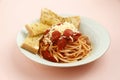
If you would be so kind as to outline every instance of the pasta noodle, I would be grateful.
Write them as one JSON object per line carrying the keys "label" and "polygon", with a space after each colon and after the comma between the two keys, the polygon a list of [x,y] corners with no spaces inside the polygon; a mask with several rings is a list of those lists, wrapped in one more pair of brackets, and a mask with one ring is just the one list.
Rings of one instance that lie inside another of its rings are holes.
{"label": "pasta noodle", "polygon": [[[64,33],[63,33],[61,38],[60,36],[58,40],[59,41],[56,41],[52,42],[50,35],[50,30],[48,33],[44,35],[42,39],[40,40],[39,45],[39,52],[38,54],[42,57],[50,61],[61,63],[67,63],[77,61],[82,59],[89,54],[89,53],[92,49],[91,44],[89,38],[85,35],[79,33],[78,31],[74,33],[78,33],[76,34],[69,36],[69,39],[64,36],[63,37]],[[78,38],[75,40],[76,39],[72,36],[76,35],[75,36],[78,34],[80,35],[76,37]],[[62,43],[59,40],[60,40],[64,41]],[[61,43],[60,46],[60,49],[59,47],[59,43]],[[57,35],[56,33],[55,37]],[[55,30],[54,28],[54,30],[53,33]],[[62,45],[62,49],[61,47]]]}

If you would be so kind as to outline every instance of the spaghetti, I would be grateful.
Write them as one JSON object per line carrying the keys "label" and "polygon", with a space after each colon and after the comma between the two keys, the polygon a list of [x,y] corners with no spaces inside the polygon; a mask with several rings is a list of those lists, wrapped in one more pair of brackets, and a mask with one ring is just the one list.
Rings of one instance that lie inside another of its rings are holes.
{"label": "spaghetti", "polygon": [[[77,61],[82,59],[89,54],[89,53],[92,49],[91,44],[89,38],[85,35],[81,34],[72,24],[65,22],[65,23],[58,25],[54,26],[50,29],[47,30],[44,34],[42,38],[39,43],[39,52],[38,54],[43,58],[50,61],[55,62],[62,63],[60,62],[64,63],[67,63]],[[63,27],[65,28],[62,28]]]}

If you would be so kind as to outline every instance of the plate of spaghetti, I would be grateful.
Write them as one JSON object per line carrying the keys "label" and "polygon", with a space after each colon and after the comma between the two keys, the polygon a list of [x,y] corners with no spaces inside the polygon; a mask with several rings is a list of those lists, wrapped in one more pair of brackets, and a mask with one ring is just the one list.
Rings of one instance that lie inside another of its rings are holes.
{"label": "plate of spaghetti", "polygon": [[52,26],[52,28],[46,30],[41,40],[40,41],[39,46],[40,44],[39,55],[45,59],[53,62],[62,63],[68,63],[78,61],[82,59],[89,54],[89,53],[92,49],[91,43],[89,39],[86,35],[84,35],[74,27],[74,25],[67,22],[66,22],[62,24],[59,24]]}
{"label": "plate of spaghetti", "polygon": [[[101,57],[107,50],[109,48],[110,40],[109,35],[105,28],[104,27],[93,20],[85,17],[80,16],[80,24],[76,26],[76,25],[67,19],[65,20],[63,17],[62,21],[65,21],[53,25],[47,26],[40,23],[38,24],[33,25],[35,29],[35,26],[44,26],[44,28],[37,29],[38,32],[33,34],[32,32],[33,28],[32,26],[31,30],[27,25],[26,29],[25,27],[18,33],[17,38],[17,43],[18,47],[23,54],[30,59],[41,64],[57,67],[70,67],[83,65],[94,61]],[[39,33],[40,32],[42,33]]]}

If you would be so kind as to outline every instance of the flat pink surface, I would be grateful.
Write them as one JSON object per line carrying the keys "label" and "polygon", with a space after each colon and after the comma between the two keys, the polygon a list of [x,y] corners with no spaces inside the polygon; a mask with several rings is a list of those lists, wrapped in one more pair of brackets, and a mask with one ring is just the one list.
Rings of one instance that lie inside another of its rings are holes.
{"label": "flat pink surface", "polygon": [[[0,0],[0,80],[120,80],[120,0]],[[76,14],[81,16],[85,16],[93,19],[103,25],[108,31],[110,35],[111,39],[111,44],[109,50],[105,53],[106,54],[94,62],[91,63],[83,66],[74,67],[70,68],[58,68],[45,66],[34,62],[30,60],[21,53],[18,49],[16,43],[16,37],[18,32],[25,26],[22,25],[24,25],[30,21],[31,21],[40,17],[40,12],[41,8],[47,8],[52,10],[58,13],[59,14]]]}

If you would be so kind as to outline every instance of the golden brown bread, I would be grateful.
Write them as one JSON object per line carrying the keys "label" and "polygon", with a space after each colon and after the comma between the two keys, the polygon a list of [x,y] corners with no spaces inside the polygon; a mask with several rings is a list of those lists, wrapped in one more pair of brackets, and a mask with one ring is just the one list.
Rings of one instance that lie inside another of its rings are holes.
{"label": "golden brown bread", "polygon": [[45,8],[41,10],[41,12],[40,21],[44,24],[50,25],[50,26],[61,23],[68,22],[72,23],[77,29],[80,25],[80,17],[79,16],[75,16],[65,17],[60,16],[52,11],[48,9]]}
{"label": "golden brown bread", "polygon": [[39,49],[39,41],[42,36],[42,35],[37,36],[33,37],[32,37],[28,35],[25,39],[22,45],[20,46],[23,48],[35,54],[37,54]]}
{"label": "golden brown bread", "polygon": [[53,25],[62,23],[67,22],[71,23],[78,29],[80,26],[80,17],[78,16],[62,17],[60,16],[50,10],[45,8],[46,9],[42,9],[41,12],[40,21],[36,21],[36,22],[32,24],[28,24],[25,26],[30,36],[36,36],[43,33],[44,31]]}
{"label": "golden brown bread", "polygon": [[39,22],[39,21],[36,22],[32,24],[29,24],[25,25],[26,28],[30,36],[36,36],[41,34],[49,28],[50,26],[44,24]]}
{"label": "golden brown bread", "polygon": [[64,22],[68,22],[73,24],[78,30],[80,26],[80,17],[78,16],[72,16],[70,17],[66,17],[64,18]]}
{"label": "golden brown bread", "polygon": [[57,15],[57,14],[50,10],[46,8],[42,9],[41,12],[40,21],[44,24],[50,25],[50,26],[61,23],[60,17],[61,19],[61,17]]}
{"label": "golden brown bread", "polygon": [[23,48],[35,54],[38,53],[39,45],[39,40],[41,36],[42,32],[43,34],[44,32],[45,31],[53,25],[62,23],[67,22],[71,23],[77,28],[79,28],[80,24],[80,18],[81,17],[77,16],[63,17],[58,15],[52,11],[48,9],[45,8],[41,10],[41,13],[40,20],[33,23],[34,24],[29,24],[25,25],[26,28],[28,32],[28,35],[25,39],[22,45],[20,46]]}

